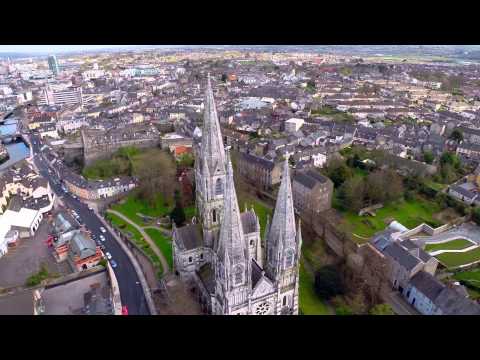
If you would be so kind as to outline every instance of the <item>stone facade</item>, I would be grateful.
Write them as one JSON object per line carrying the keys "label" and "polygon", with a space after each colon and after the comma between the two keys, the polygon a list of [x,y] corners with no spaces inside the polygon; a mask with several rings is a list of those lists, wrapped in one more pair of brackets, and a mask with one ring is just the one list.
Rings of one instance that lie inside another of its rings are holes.
{"label": "stone facade", "polygon": [[194,146],[197,161],[195,170],[196,182],[198,222],[178,228],[173,229],[173,251],[175,271],[189,284],[206,312],[213,314],[231,315],[264,314],[298,314],[298,294],[301,239],[300,223],[296,228],[293,204],[293,200],[288,162],[283,164],[283,175],[272,223],[267,225],[265,246],[262,245],[259,221],[253,209],[240,213],[233,178],[233,170],[229,153],[224,151],[220,128],[211,87],[210,79],[208,79],[205,106],[204,124],[201,139],[195,138]]}

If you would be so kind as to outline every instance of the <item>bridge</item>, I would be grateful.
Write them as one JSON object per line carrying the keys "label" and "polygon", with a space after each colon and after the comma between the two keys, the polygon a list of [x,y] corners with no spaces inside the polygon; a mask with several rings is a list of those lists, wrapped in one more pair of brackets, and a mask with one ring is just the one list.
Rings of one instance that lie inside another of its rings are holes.
{"label": "bridge", "polygon": [[17,123],[15,131],[13,133],[5,134],[0,134],[0,141],[4,143],[9,142],[13,142],[19,140],[17,139],[21,139],[23,140],[22,130],[23,128],[21,122],[17,122]]}

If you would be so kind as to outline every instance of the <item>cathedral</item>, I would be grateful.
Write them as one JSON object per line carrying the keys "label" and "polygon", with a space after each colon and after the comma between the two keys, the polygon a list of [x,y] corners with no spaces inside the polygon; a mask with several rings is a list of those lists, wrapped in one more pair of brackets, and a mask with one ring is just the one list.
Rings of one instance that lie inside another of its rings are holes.
{"label": "cathedral", "polygon": [[259,219],[252,208],[241,213],[238,204],[229,149],[225,150],[213,95],[210,78],[208,76],[204,110],[203,128],[200,134],[196,131],[194,140],[197,219],[194,223],[173,229],[173,254],[175,271],[190,287],[197,297],[205,311],[211,314],[226,315],[277,315],[298,314],[299,280],[299,267],[302,241],[300,223],[296,226],[288,161],[284,162],[281,184],[279,190],[272,222],[267,224],[262,243]]}

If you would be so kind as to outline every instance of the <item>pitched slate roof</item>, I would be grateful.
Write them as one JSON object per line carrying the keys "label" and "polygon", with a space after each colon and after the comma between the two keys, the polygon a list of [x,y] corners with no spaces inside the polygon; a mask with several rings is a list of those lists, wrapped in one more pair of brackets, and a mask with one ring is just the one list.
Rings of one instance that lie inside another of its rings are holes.
{"label": "pitched slate roof", "polygon": [[409,271],[419,264],[420,260],[414,256],[407,250],[401,246],[398,242],[393,242],[393,243],[384,248],[384,253],[388,255]]}
{"label": "pitched slate roof", "polygon": [[414,275],[410,281],[410,284],[420,291],[423,294],[433,302],[434,302],[446,286],[430,274],[424,271],[420,271],[415,275]]}
{"label": "pitched slate roof", "polygon": [[189,250],[203,246],[203,238],[200,224],[190,224],[175,229],[176,234],[179,241],[179,245],[184,247],[187,250]]}

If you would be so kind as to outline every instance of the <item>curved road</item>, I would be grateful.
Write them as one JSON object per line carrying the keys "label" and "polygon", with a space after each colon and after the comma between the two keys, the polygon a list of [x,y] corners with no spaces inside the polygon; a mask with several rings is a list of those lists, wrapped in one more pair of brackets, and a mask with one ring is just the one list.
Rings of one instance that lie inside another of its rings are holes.
{"label": "curved road", "polygon": [[[104,235],[106,239],[104,243],[106,250],[111,253],[112,257],[118,265],[114,270],[119,285],[122,305],[126,305],[128,309],[129,315],[150,315],[145,296],[135,269],[129,258],[108,230]],[[33,159],[36,166],[42,175],[49,181],[51,188],[67,207],[76,211],[86,226],[97,238],[102,234],[99,230],[103,225],[93,211],[89,210],[87,205],[67,194],[63,192],[60,182],[54,172],[49,172],[49,164],[41,154],[38,136],[31,136],[33,142],[32,147],[34,155]]]}

